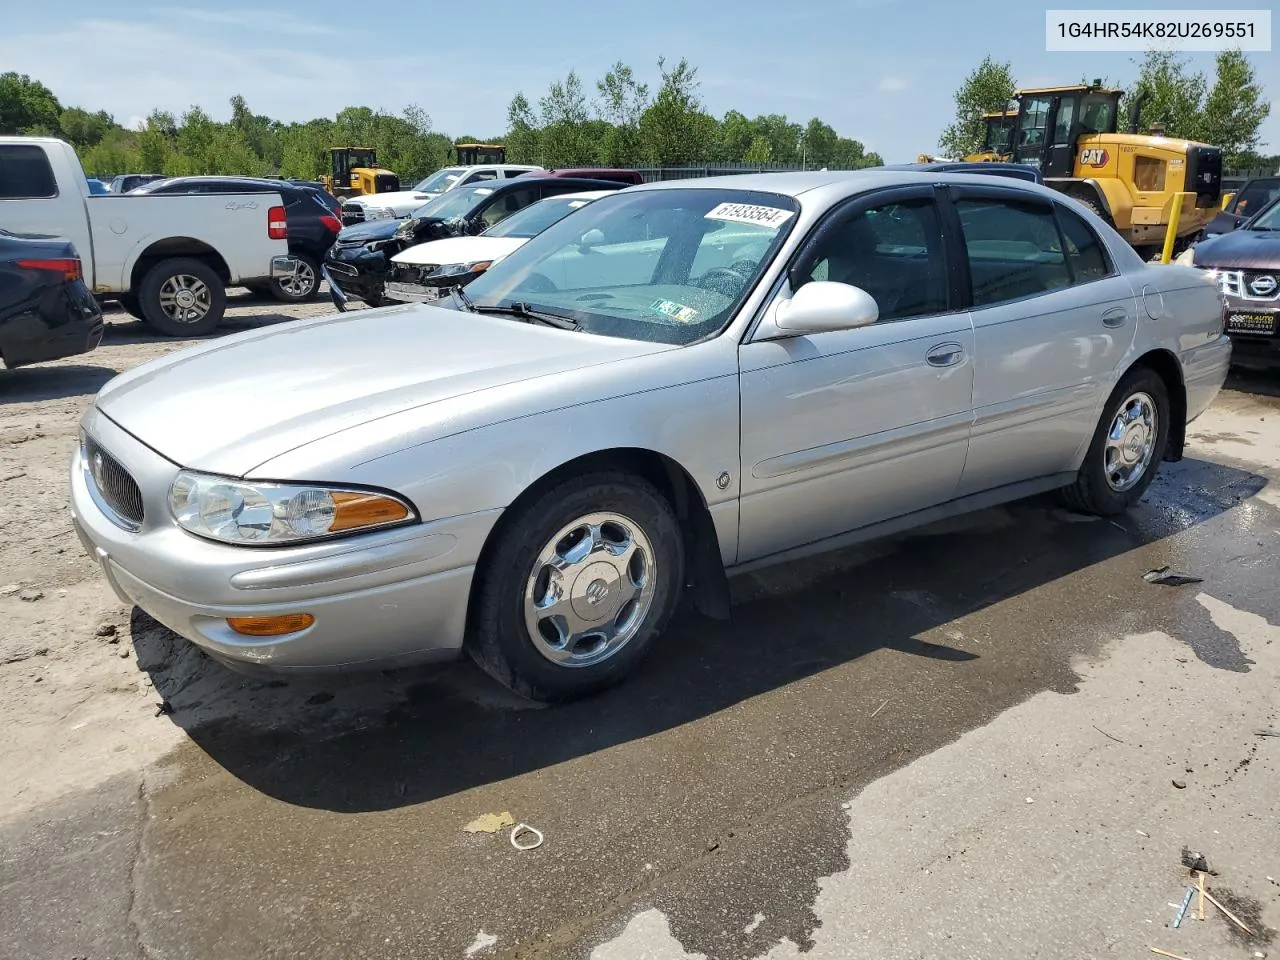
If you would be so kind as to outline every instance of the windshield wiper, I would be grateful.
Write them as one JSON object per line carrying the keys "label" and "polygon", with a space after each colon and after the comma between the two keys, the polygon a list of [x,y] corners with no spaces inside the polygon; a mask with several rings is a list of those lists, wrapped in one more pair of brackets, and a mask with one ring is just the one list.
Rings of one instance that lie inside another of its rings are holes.
{"label": "windshield wiper", "polygon": [[452,300],[468,312],[477,312],[477,307],[466,292],[459,286],[453,286],[448,289]]}
{"label": "windshield wiper", "polygon": [[495,314],[509,314],[530,322],[539,322],[549,326],[567,330],[580,330],[580,324],[571,318],[556,314],[535,310],[526,302],[520,301],[515,301],[505,305],[472,305],[473,312]]}

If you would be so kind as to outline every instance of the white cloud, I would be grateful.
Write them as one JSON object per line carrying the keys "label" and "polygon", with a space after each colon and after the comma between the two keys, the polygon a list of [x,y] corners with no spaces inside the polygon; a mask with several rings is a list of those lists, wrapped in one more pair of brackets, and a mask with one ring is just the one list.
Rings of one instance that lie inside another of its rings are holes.
{"label": "white cloud", "polygon": [[[152,8],[151,13],[159,17],[192,20],[212,25],[242,27],[258,27],[263,25],[262,11],[233,9],[219,10],[206,10],[167,6]],[[293,34],[318,35],[330,35],[338,33],[335,29],[326,25],[273,11],[268,20],[268,25],[274,29],[284,29]]]}
{"label": "white cloud", "polygon": [[908,89],[909,85],[908,81],[903,78],[892,76],[888,76],[881,79],[878,84],[878,91],[889,93],[897,93],[902,92]]}

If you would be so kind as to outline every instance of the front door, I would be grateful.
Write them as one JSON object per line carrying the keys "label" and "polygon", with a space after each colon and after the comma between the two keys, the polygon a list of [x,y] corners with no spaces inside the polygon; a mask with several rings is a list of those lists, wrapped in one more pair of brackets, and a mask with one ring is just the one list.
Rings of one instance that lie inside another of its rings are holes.
{"label": "front door", "polygon": [[954,308],[943,235],[932,187],[911,187],[859,197],[834,212],[801,253],[792,275],[802,280],[833,280],[862,287],[876,299],[881,314],[876,324],[856,329],[749,342],[740,349],[742,481],[739,562],[745,562],[943,502],[953,497],[963,468],[972,411],[973,335],[968,313]]}
{"label": "front door", "polygon": [[1073,95],[1057,97],[1057,104],[1049,119],[1051,124],[1047,150],[1041,171],[1045,177],[1070,177],[1074,171],[1076,144],[1078,129],[1077,117],[1078,97]]}
{"label": "front door", "polygon": [[1044,162],[1049,134],[1049,116],[1053,102],[1053,96],[1043,95],[1039,96],[1026,96],[1021,99],[1017,126],[1014,138],[1014,161],[1040,167]]}

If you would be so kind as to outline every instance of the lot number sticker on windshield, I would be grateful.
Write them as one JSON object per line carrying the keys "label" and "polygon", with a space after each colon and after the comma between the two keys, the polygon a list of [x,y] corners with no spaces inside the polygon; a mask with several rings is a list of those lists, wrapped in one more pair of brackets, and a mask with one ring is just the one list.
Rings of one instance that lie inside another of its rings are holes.
{"label": "lot number sticker on windshield", "polygon": [[770,227],[779,227],[794,215],[793,211],[765,206],[739,203],[721,203],[706,214],[706,219],[757,224]]}
{"label": "lot number sticker on windshield", "polygon": [[700,315],[699,311],[689,306],[665,299],[657,299],[650,305],[649,310],[662,315],[678,323],[694,323]]}

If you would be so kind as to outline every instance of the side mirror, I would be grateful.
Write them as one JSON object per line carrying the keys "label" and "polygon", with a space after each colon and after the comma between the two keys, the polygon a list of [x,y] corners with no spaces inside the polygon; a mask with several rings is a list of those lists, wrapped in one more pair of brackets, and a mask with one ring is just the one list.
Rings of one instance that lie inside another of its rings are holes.
{"label": "side mirror", "polygon": [[593,228],[584,233],[580,238],[578,244],[579,252],[585,254],[589,252],[594,247],[604,241],[604,234],[598,229]]}
{"label": "side mirror", "polygon": [[805,334],[852,329],[871,325],[877,322],[879,314],[877,303],[868,292],[859,287],[832,281],[811,281],[802,285],[790,299],[779,304],[776,310],[774,322],[778,329],[786,333]]}

